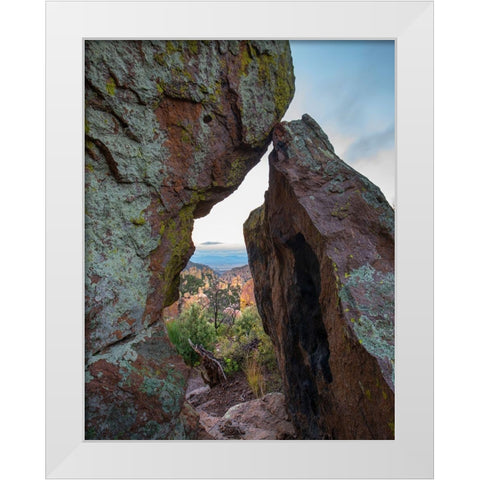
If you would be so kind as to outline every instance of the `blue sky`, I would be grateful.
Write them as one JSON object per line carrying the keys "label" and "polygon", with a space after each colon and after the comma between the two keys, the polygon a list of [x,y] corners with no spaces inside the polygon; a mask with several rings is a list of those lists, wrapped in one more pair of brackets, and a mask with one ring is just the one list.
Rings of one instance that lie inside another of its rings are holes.
{"label": "blue sky", "polygon": [[[291,41],[291,47],[295,73],[296,93],[283,120],[293,120],[301,118],[302,114],[307,113],[314,118],[328,135],[337,155],[380,187],[389,202],[395,204],[395,47],[393,41]],[[248,175],[237,191],[221,203],[215,206],[207,217],[195,221],[193,239],[196,244],[207,241],[219,241],[227,243],[243,243],[242,226],[250,211],[262,204],[264,192],[268,187],[268,165],[266,156]]]}

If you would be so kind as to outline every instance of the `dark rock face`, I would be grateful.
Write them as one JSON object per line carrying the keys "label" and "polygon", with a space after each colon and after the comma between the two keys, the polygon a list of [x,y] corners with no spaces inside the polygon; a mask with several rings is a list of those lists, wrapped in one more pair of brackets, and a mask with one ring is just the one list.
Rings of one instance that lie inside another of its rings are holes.
{"label": "dark rock face", "polygon": [[288,407],[299,439],[394,439],[394,214],[379,188],[339,159],[325,134],[311,117],[304,115],[302,120],[276,125],[273,135],[274,150],[270,156],[270,180],[264,206],[252,212],[244,227],[250,266],[254,280],[256,301],[266,330],[273,340],[284,382]]}
{"label": "dark rock face", "polygon": [[194,219],[206,215],[213,205],[232,193],[265,152],[273,126],[283,115],[293,95],[293,70],[288,41],[87,41],[85,49],[85,263],[86,413],[87,438],[101,439],[120,438],[194,438],[197,419],[183,407],[185,372],[166,337],[161,319],[163,307],[173,304],[178,295],[179,275],[193,252],[191,237]]}

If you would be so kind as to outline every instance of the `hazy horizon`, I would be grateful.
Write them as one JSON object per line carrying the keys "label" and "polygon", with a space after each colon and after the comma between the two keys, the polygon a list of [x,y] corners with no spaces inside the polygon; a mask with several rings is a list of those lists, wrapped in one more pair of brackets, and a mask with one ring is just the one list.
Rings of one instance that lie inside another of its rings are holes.
{"label": "hazy horizon", "polygon": [[246,249],[244,244],[238,243],[217,243],[213,244],[203,244],[197,245],[194,253],[190,260],[192,262],[208,266],[214,270],[222,273],[231,269],[232,268],[248,265],[248,258]]}

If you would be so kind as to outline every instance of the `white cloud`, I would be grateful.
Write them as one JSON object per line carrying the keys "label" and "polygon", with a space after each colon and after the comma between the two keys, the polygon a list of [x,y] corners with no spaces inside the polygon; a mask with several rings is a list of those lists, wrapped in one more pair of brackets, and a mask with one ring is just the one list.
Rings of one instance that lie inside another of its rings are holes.
{"label": "white cloud", "polygon": [[396,157],[394,149],[384,149],[377,152],[371,156],[361,158],[349,164],[361,173],[380,188],[388,201],[392,206],[395,202],[395,190],[396,168]]}
{"label": "white cloud", "polygon": [[352,135],[347,135],[337,131],[333,130],[330,133],[328,130],[324,129],[325,132],[329,138],[330,141],[334,148],[336,155],[343,159],[344,154],[349,148],[356,140],[356,137]]}

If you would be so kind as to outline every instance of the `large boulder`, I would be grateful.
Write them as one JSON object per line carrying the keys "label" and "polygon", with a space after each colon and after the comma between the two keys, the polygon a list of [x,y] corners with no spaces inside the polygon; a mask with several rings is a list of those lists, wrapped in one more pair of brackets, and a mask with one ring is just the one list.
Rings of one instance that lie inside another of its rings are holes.
{"label": "large boulder", "polygon": [[263,206],[252,212],[244,227],[250,266],[254,280],[257,305],[267,332],[272,338],[283,378],[288,408],[299,439],[394,439],[394,213],[380,189],[337,157],[326,135],[311,117],[304,115],[301,120],[278,124],[273,133],[274,149],[269,158],[270,168],[269,186]]}
{"label": "large boulder", "polygon": [[245,402],[232,406],[224,415],[220,420],[207,415],[201,415],[201,421],[205,428],[212,437],[217,440],[235,439],[240,440],[283,440],[295,438],[295,430],[288,416],[285,406],[285,399],[282,393],[274,392],[276,393],[270,393],[258,399]]}
{"label": "large boulder", "polygon": [[274,124],[280,120],[293,96],[294,80],[289,45],[287,41],[85,41],[85,260],[86,426],[87,438],[191,438],[195,436],[195,425],[191,428],[192,418],[183,405],[186,372],[163,332],[162,309],[177,300],[179,276],[194,250],[191,238],[194,219],[206,215],[214,205],[234,191],[266,150]]}

